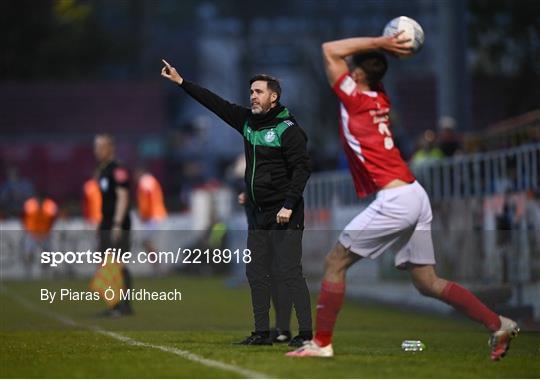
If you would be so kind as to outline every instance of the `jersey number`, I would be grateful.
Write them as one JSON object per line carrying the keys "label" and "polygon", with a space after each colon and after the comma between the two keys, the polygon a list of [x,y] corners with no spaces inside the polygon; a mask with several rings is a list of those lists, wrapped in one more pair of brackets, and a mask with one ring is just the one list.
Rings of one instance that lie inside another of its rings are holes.
{"label": "jersey number", "polygon": [[385,149],[390,150],[394,147],[394,142],[390,131],[387,123],[389,119],[388,114],[387,115],[388,109],[380,109],[382,110],[373,111],[371,112],[373,117],[373,123],[378,125],[378,130],[380,134],[384,136],[384,145]]}

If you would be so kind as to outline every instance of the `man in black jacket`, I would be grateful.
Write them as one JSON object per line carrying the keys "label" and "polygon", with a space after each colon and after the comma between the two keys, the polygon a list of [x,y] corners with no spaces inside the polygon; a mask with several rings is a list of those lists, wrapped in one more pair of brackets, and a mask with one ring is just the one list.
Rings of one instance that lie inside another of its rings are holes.
{"label": "man in black jacket", "polygon": [[[288,110],[279,103],[281,92],[279,80],[267,75],[257,75],[250,80],[250,91],[251,109],[230,103],[210,91],[182,78],[173,66],[164,61],[161,75],[181,86],[188,94],[239,132],[244,138],[246,165],[245,179],[248,198],[248,222],[249,226],[247,247],[251,252],[251,260],[246,267],[246,274],[250,285],[255,323],[255,332],[240,343],[248,345],[270,345],[269,330],[269,314],[271,294],[271,278],[284,283],[293,302],[299,325],[299,335],[292,339],[290,345],[301,345],[303,341],[311,339],[312,331],[310,296],[302,270],[301,262],[304,215],[303,191],[311,171],[310,159],[307,153],[307,136]],[[271,273],[273,260],[275,271]]]}

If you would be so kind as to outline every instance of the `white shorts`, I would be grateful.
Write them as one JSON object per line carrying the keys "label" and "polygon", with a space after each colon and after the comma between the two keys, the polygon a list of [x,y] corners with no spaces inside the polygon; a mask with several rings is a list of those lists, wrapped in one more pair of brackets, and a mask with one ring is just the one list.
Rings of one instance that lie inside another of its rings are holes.
{"label": "white shorts", "polygon": [[339,241],[344,247],[361,256],[374,259],[387,250],[395,252],[395,266],[402,269],[406,263],[421,264],[435,264],[434,250],[431,235],[432,212],[428,196],[423,188],[417,181],[411,184],[379,191],[374,201],[348,224],[340,235]]}

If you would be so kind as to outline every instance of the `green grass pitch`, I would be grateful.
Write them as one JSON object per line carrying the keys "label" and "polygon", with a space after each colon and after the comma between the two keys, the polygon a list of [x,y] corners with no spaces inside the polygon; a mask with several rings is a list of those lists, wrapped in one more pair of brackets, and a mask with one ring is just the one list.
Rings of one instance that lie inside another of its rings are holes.
{"label": "green grass pitch", "polygon": [[[489,360],[487,343],[488,335],[483,327],[467,320],[459,320],[355,301],[347,300],[338,321],[334,344],[335,358],[289,358],[284,356],[288,346],[248,347],[231,344],[249,333],[252,323],[248,288],[228,289],[221,278],[200,278],[179,276],[159,279],[136,279],[135,287],[151,290],[167,290],[176,288],[182,291],[182,301],[155,301],[135,302],[135,316],[112,319],[99,318],[95,316],[104,306],[101,302],[56,302],[52,304],[40,301],[40,288],[56,289],[65,288],[86,290],[87,281],[4,282],[0,292],[0,378],[7,378],[104,378],[231,378],[257,376],[276,378],[533,378],[540,376],[540,333],[521,331],[506,358],[496,364]],[[404,339],[420,339],[427,345],[426,351],[419,353],[405,353],[399,346]],[[213,364],[201,363],[201,358],[211,360]],[[107,332],[118,334],[111,337]]]}

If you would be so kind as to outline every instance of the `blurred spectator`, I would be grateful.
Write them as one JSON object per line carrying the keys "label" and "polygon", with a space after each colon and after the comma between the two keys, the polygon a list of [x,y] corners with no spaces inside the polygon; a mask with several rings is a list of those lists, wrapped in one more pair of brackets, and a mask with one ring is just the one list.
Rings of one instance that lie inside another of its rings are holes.
{"label": "blurred spectator", "polygon": [[[203,232],[187,249],[194,253],[190,260],[197,260],[197,255],[195,252],[201,251],[204,258],[204,254],[212,256],[217,251],[222,252],[226,251],[231,253],[230,259],[230,263],[235,263],[235,260],[241,260],[242,250],[235,255],[234,252],[227,243],[229,240],[229,226],[224,220],[220,220],[216,214],[215,206],[212,206],[210,219],[208,225]],[[223,262],[215,262],[211,256],[209,261],[202,260],[198,265],[183,265],[178,268],[182,273],[191,274],[213,275],[226,273],[230,267]]]}
{"label": "blurred spectator", "polygon": [[438,135],[439,148],[445,157],[450,157],[460,153],[462,146],[461,136],[457,133],[456,128],[456,122],[454,118],[447,116],[442,116],[438,122]]}
{"label": "blurred spectator", "polygon": [[[242,250],[246,249],[247,237],[247,232],[248,226],[245,205],[247,198],[245,191],[245,183],[244,178],[246,167],[245,155],[242,153],[228,166],[226,173],[226,180],[236,196],[234,203],[242,208],[242,213],[235,212],[229,219],[230,229],[230,233],[228,237],[228,243],[233,250],[238,249]],[[242,261],[232,261],[230,277],[226,280],[229,287],[236,287],[246,282],[245,269],[245,263]]]}
{"label": "blurred spectator", "polygon": [[13,167],[9,167],[7,170],[7,179],[5,183],[0,186],[0,216],[15,216],[19,214],[24,202],[35,194],[35,190],[31,181],[24,178],[20,178],[17,168]]}
{"label": "blurred spectator", "polygon": [[418,142],[419,148],[413,155],[411,161],[411,165],[413,169],[421,166],[438,160],[444,157],[443,153],[436,145],[436,136],[433,130],[426,130],[422,135]]}
{"label": "blurred spectator", "polygon": [[161,222],[167,217],[167,212],[164,204],[162,188],[159,182],[153,175],[142,168],[138,168],[135,173],[135,177],[137,182],[137,198],[139,215],[142,221]]}
{"label": "blurred spectator", "polygon": [[83,188],[83,216],[86,221],[93,226],[96,227],[98,226],[101,220],[102,216],[101,212],[102,204],[101,193],[98,184],[95,178],[91,178],[84,183]]}
{"label": "blurred spectator", "polygon": [[51,199],[38,195],[38,196],[30,198],[23,204],[22,223],[25,232],[24,241],[24,261],[28,277],[32,279],[33,273],[33,267],[34,259],[39,256],[42,251],[50,251],[50,240],[51,231],[58,215],[58,208],[55,202]]}
{"label": "blurred spectator", "polygon": [[138,213],[142,223],[142,243],[146,252],[157,252],[154,242],[157,233],[159,229],[159,225],[164,221],[167,216],[167,212],[164,204],[162,188],[157,179],[143,168],[140,167],[135,170],[135,178],[137,185],[137,201]]}
{"label": "blurred spectator", "polygon": [[[246,161],[244,153],[238,155],[232,163],[227,167],[226,172],[226,181],[231,187],[237,196],[245,191],[245,183],[244,178],[246,167]],[[239,204],[243,205],[243,202]]]}

